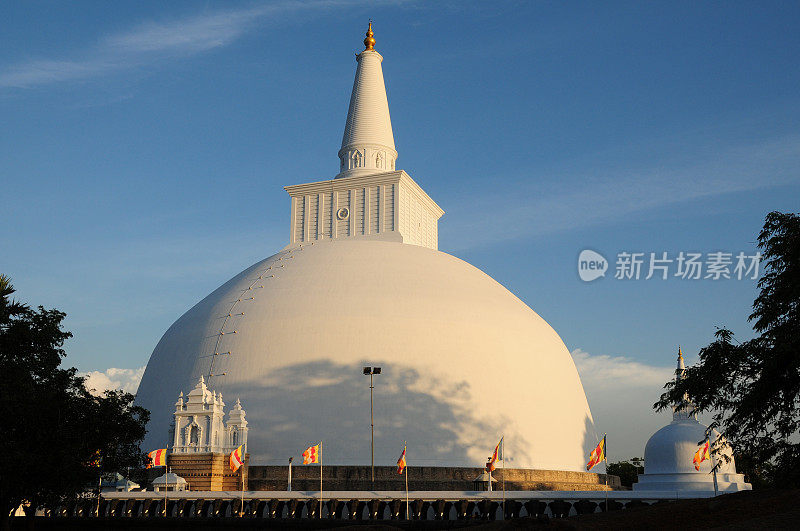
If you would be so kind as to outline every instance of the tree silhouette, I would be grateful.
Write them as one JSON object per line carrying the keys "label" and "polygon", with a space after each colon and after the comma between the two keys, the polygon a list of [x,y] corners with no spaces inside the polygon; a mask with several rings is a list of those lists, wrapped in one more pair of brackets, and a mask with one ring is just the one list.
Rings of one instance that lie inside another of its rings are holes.
{"label": "tree silhouette", "polygon": [[119,391],[107,391],[101,396],[94,396],[84,387],[84,381],[75,368],[61,368],[64,342],[73,335],[61,328],[64,312],[39,306],[36,310],[10,298],[15,291],[8,276],[0,275],[0,415],[0,506],[4,528],[10,528],[9,513],[24,503],[31,513],[40,507],[54,507],[72,497],[84,495],[97,488],[100,472],[142,466],[145,457],[137,446],[144,436],[149,412],[133,404],[133,395]]}
{"label": "tree silhouette", "polygon": [[715,332],[715,341],[700,350],[698,364],[687,369],[685,378],[667,383],[665,392],[654,406],[659,411],[679,402],[685,393],[689,395],[697,411],[713,413],[712,427],[723,432],[741,464],[749,463],[747,473],[757,478],[761,484],[769,483],[764,476],[767,472],[776,486],[787,487],[800,486],[800,444],[797,437],[800,430],[800,216],[792,213],[770,212],[757,240],[765,263],[764,273],[758,283],[760,292],[753,305],[753,311],[749,318],[758,337],[740,344],[736,342],[733,332],[723,327]]}

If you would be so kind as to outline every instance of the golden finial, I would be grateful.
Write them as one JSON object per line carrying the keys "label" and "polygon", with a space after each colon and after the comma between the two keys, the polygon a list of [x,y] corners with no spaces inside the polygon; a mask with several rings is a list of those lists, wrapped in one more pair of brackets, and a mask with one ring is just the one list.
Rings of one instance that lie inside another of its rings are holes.
{"label": "golden finial", "polygon": [[680,345],[679,346],[679,359],[683,359],[682,353]]}
{"label": "golden finial", "polygon": [[372,22],[370,18],[368,29],[366,33],[366,38],[364,39],[365,51],[369,50],[373,50],[375,45],[376,41],[373,36],[374,34],[372,30]]}

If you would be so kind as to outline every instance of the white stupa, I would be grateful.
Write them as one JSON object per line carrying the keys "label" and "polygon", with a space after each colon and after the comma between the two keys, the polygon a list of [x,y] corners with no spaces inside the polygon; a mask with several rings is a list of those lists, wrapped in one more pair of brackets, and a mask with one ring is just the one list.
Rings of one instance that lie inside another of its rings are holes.
{"label": "white stupa", "polygon": [[183,478],[172,472],[165,472],[164,474],[154,479],[152,483],[155,492],[172,491],[184,491],[188,489],[187,481]]}
{"label": "white stupa", "polygon": [[[708,427],[699,421],[687,396],[681,403],[673,407],[673,419],[671,423],[657,431],[646,443],[644,459],[645,473],[638,476],[638,482],[633,485],[634,490],[687,491],[714,491],[714,477],[711,471],[717,459],[706,460],[700,463],[699,470],[694,469],[693,458],[700,446],[700,442],[705,440]],[[743,490],[751,490],[751,485],[745,482],[743,474],[736,474],[735,461],[729,447],[725,447],[719,460],[720,466],[717,473],[718,492],[733,492]],[[679,347],[676,378],[682,378],[685,372],[684,360]],[[722,435],[714,429],[709,435],[711,442],[719,441]]]}
{"label": "white stupa", "polygon": [[163,447],[168,435],[174,396],[203,376],[216,391],[239,398],[248,405],[248,449],[254,463],[279,464],[322,439],[324,462],[342,464],[370,463],[369,380],[362,373],[362,365],[382,366],[383,373],[375,378],[375,464],[394,464],[404,441],[408,442],[408,456],[418,465],[481,466],[502,434],[506,442],[506,466],[581,471],[595,438],[591,413],[573,360],[557,333],[542,318],[491,277],[462,260],[438,251],[438,221],[444,212],[405,171],[395,169],[395,147],[381,65],[370,26],[358,63],[341,149],[339,171],[334,179],[286,187],[291,199],[290,243],[280,252],[245,269],[190,309],[167,330],[150,357],[136,400],[152,413],[146,447]]}

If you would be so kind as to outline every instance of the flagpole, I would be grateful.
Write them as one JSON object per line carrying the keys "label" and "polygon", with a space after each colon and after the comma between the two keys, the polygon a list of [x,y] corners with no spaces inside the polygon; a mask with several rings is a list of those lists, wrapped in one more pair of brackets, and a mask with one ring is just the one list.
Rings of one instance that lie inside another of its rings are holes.
{"label": "flagpole", "polygon": [[320,492],[319,513],[319,518],[322,519],[323,487],[323,462],[322,455],[323,443],[321,440],[320,445],[320,449],[319,453],[320,461]]}
{"label": "flagpole", "polygon": [[244,516],[243,515],[243,510],[244,488],[244,465],[240,466],[241,480],[241,498],[240,513],[240,517]]}
{"label": "flagpole", "polygon": [[604,460],[606,465],[605,482],[606,489],[605,494],[605,508],[606,512],[609,512],[608,501],[608,471],[607,448],[607,442],[606,440],[607,434],[604,434],[603,447]]}
{"label": "flagpole", "polygon": [[[709,450],[712,466],[713,477],[713,481],[715,493],[715,497],[718,496],[718,492],[717,469],[716,463],[713,451]],[[710,439],[707,440],[710,441]],[[710,442],[709,445],[710,447]]]}
{"label": "flagpole", "polygon": [[492,468],[490,468],[494,466],[492,461],[492,457],[490,457],[489,460],[485,466],[485,471],[486,471],[488,475],[487,484],[487,492],[492,492]]}
{"label": "flagpole", "polygon": [[[406,500],[406,519],[409,520],[411,519],[409,514],[410,510],[409,498],[408,483],[408,470],[407,459],[406,464],[404,468],[405,470],[405,478]],[[404,460],[405,458],[405,454],[407,447],[407,443],[408,442],[404,441]]]}
{"label": "flagpole", "polygon": [[293,458],[291,457],[289,458],[288,473],[288,491],[291,492],[292,488],[291,486],[292,482],[292,462]]}
{"label": "flagpole", "polygon": [[504,456],[505,458],[504,451],[504,436],[501,436],[501,453],[502,469],[503,473],[502,482],[503,495],[502,502],[503,500],[502,509],[502,519],[505,520],[505,466],[504,468],[505,461]]}
{"label": "flagpole", "polygon": [[101,471],[99,476],[98,493],[97,503],[96,514],[96,518],[99,517],[99,512],[100,500],[102,484],[102,471]]}
{"label": "flagpole", "polygon": [[165,455],[165,483],[164,487],[165,499],[165,503],[164,516],[166,519],[167,515],[167,501],[168,479],[168,468],[167,464],[166,457]]}

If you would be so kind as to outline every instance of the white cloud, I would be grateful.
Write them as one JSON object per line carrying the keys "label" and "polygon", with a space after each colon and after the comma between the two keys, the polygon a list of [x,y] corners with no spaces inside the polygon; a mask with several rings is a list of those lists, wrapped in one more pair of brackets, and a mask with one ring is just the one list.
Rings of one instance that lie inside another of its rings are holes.
{"label": "white cloud", "polygon": [[646,441],[657,430],[668,423],[670,419],[669,413],[655,413],[651,406],[662,394],[664,384],[674,376],[674,367],[649,365],[624,356],[593,355],[576,348],[571,353],[581,378],[594,419],[596,429],[599,433],[608,432],[609,460],[613,462],[634,457],[643,457]]}
{"label": "white cloud", "polygon": [[0,87],[28,88],[33,86],[93,78],[113,71],[139,67],[169,58],[191,55],[231,44],[270,16],[275,17],[299,12],[364,4],[365,0],[327,0],[307,1],[285,0],[258,5],[251,8],[209,12],[176,20],[144,23],[128,31],[102,39],[98,45],[82,52],[72,59],[38,59],[16,65],[0,73]]}
{"label": "white cloud", "polygon": [[258,18],[268,13],[288,8],[296,3],[283,2],[253,9],[208,13],[168,23],[148,22],[128,32],[110,37],[104,41],[103,47],[106,51],[124,54],[134,54],[156,52],[195,53],[204,51],[231,43],[245,33]]}
{"label": "white cloud", "polygon": [[[605,162],[598,163],[596,167],[609,168],[601,173],[594,167],[550,170],[560,175],[556,182],[549,175],[529,175],[520,183],[508,183],[497,190],[496,182],[508,179],[487,179],[493,188],[477,191],[470,189],[470,195],[452,201],[453,206],[447,212],[447,222],[440,227],[440,238],[453,250],[466,249],[508,240],[546,235],[618,221],[637,213],[709,197],[795,183],[799,182],[797,170],[800,165],[800,135],[791,134],[762,142],[730,146],[708,145],[705,156],[682,163],[671,161],[669,166],[654,164],[648,167],[626,168],[624,160],[616,167]],[[475,216],[476,196],[481,204],[481,210],[493,212],[491,216]],[[686,149],[702,141],[696,138],[685,138]],[[565,187],[564,182],[573,184]]]}
{"label": "white cloud", "polygon": [[659,391],[668,380],[674,376],[674,368],[648,365],[623,356],[592,355],[580,349],[575,349],[571,353],[585,387],[589,387],[596,391],[612,391],[619,388],[621,384],[628,388],[641,388]]}
{"label": "white cloud", "polygon": [[135,369],[110,368],[105,371],[91,371],[85,375],[86,377],[85,385],[89,390],[98,395],[107,390],[122,390],[130,393],[135,394],[145,370],[145,366]]}

